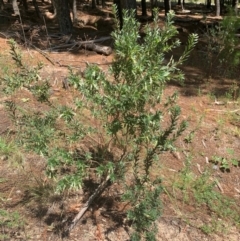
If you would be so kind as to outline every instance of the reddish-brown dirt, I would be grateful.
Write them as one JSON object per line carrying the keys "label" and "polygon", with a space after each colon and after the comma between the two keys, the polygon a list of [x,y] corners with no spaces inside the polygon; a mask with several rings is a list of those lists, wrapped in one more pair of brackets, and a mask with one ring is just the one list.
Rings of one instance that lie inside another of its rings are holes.
{"label": "reddish-brown dirt", "polygon": [[[205,169],[210,170],[212,180],[218,179],[218,184],[215,189],[235,201],[238,207],[240,203],[240,168],[231,166],[230,172],[223,172],[210,161],[214,155],[229,158],[235,157],[240,162],[240,125],[239,88],[237,93],[232,99],[224,98],[235,80],[239,87],[240,81],[239,77],[224,78],[217,74],[217,66],[213,66],[210,79],[206,77],[205,59],[200,57],[206,41],[202,37],[198,45],[187,62],[182,68],[186,76],[185,84],[171,83],[166,88],[165,95],[167,96],[177,91],[179,95],[178,102],[182,110],[182,118],[188,120],[190,126],[181,138],[177,142],[177,149],[175,153],[161,155],[161,167],[151,174],[162,177],[165,190],[161,196],[163,203],[163,213],[157,223],[159,229],[158,240],[190,241],[195,240],[221,241],[225,240],[240,241],[239,226],[220,218],[213,219],[214,214],[205,207],[182,201],[183,195],[174,190],[174,183],[178,181],[179,174],[186,164],[186,157],[191,154],[191,171],[194,176],[201,176]],[[89,192],[80,191],[76,193],[69,193],[62,196],[54,194],[50,181],[45,174],[45,161],[31,153],[26,154],[22,149],[11,161],[11,157],[1,156],[0,163],[0,210],[15,211],[19,213],[24,224],[20,229],[2,226],[0,219],[0,235],[4,232],[9,236],[1,240],[60,240],[60,233],[65,222],[73,218],[87,199]],[[62,79],[68,75],[68,65],[81,72],[85,69],[87,63],[95,63],[106,71],[113,59],[113,54],[109,56],[100,55],[85,49],[76,49],[70,50],[64,47],[62,52],[48,53],[49,60],[32,46],[44,49],[49,46],[44,28],[39,27],[32,17],[25,21],[26,37],[31,45],[21,48],[28,63],[33,65],[40,61],[44,62],[44,66],[41,72],[41,77],[49,79],[52,86],[52,99],[61,103],[67,103],[71,101],[74,94],[74,89],[65,90],[62,85]],[[119,201],[123,191],[121,185],[115,184],[104,192],[102,196],[96,200],[66,240],[75,240],[88,241],[97,240],[128,241],[130,229],[127,224],[124,212],[126,204]],[[81,40],[96,39],[103,36],[109,36],[113,28],[110,8],[103,11],[79,11],[79,25],[75,26],[73,38]],[[13,36],[19,44],[23,45],[23,41],[15,35],[17,31],[21,32],[21,26],[11,19],[9,24],[0,25],[0,66],[12,65],[9,53],[9,46],[5,36]],[[183,43],[179,49],[174,53],[175,57],[179,56],[183,50],[188,34],[202,28],[202,23],[194,20],[203,17],[196,14],[187,16],[183,15],[177,15],[176,24],[179,30],[179,37]],[[0,135],[4,137],[13,128],[2,103],[8,98],[0,96]],[[219,232],[207,234],[199,228],[212,222],[220,223],[220,227],[215,229]],[[15,97],[20,103],[31,96],[23,91]],[[47,23],[49,34],[56,33],[55,23],[49,20]],[[100,44],[113,47],[113,43],[110,39]],[[161,11],[160,18],[160,24],[164,26],[163,15]],[[209,22],[218,20],[209,17]],[[55,44],[59,45],[61,40],[56,40]],[[232,157],[228,150],[234,150]],[[147,20],[140,18],[145,24]],[[198,10],[195,4],[192,8]]]}

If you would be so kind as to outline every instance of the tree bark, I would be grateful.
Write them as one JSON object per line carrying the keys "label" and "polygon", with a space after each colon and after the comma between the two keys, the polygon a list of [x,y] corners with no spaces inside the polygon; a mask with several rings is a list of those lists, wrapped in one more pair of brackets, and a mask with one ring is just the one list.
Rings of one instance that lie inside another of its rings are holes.
{"label": "tree bark", "polygon": [[73,18],[73,22],[76,22],[77,20],[77,4],[76,0],[74,0],[70,1],[70,2],[72,10]]}
{"label": "tree bark", "polygon": [[53,17],[51,18],[56,18],[57,14],[57,10],[55,0],[51,0],[51,1],[53,8]]}
{"label": "tree bark", "polygon": [[28,9],[28,7],[27,0],[22,0],[23,6],[26,12]]}
{"label": "tree bark", "polygon": [[102,0],[102,8],[105,8],[106,4],[105,5],[105,0]]}
{"label": "tree bark", "polygon": [[147,14],[146,1],[147,0],[141,0],[142,14],[142,16],[146,16]]}
{"label": "tree bark", "polygon": [[70,11],[68,1],[64,0],[54,0],[55,5],[57,13],[57,17],[59,25],[60,32],[64,34],[71,34],[73,30],[73,26],[72,21],[70,15]]}
{"label": "tree bark", "polygon": [[4,4],[3,0],[0,0],[0,10],[3,10],[4,8]]}
{"label": "tree bark", "polygon": [[220,16],[220,0],[216,0],[215,5],[216,3],[216,15],[217,17]]}
{"label": "tree bark", "polygon": [[223,15],[224,5],[224,0],[220,0],[220,15]]}
{"label": "tree bark", "polygon": [[17,0],[12,0],[12,4],[14,13],[14,15],[20,15],[19,9],[18,6]]}
{"label": "tree bark", "polygon": [[170,10],[170,0],[164,0],[165,16],[166,16]]}
{"label": "tree bark", "polygon": [[96,9],[96,0],[92,0],[92,9]]}
{"label": "tree bark", "polygon": [[114,0],[114,4],[116,4],[118,13],[118,17],[120,22],[120,28],[122,28],[123,24],[123,14],[122,10],[125,9],[129,10],[131,9],[135,10],[135,14],[136,13],[137,3],[136,5],[136,0]]}
{"label": "tree bark", "polygon": [[123,16],[121,2],[120,0],[114,0],[114,4],[116,5],[117,11],[117,16],[119,20],[120,24],[120,28],[122,28],[123,24]]}
{"label": "tree bark", "polygon": [[238,2],[237,0],[232,0],[232,7],[235,7]]}
{"label": "tree bark", "polygon": [[178,0],[177,6],[178,5],[185,5],[185,0]]}
{"label": "tree bark", "polygon": [[36,0],[33,0],[33,4],[38,17],[41,19],[42,19],[42,15],[40,11]]}
{"label": "tree bark", "polygon": [[158,2],[157,0],[151,0],[151,6],[152,18],[153,16],[154,11],[153,11],[155,7],[156,9]]}
{"label": "tree bark", "polygon": [[178,0],[177,6],[178,4],[180,7],[180,4],[182,8],[182,12],[184,10],[185,0]]}
{"label": "tree bark", "polygon": [[211,7],[211,0],[207,0],[207,8],[210,9]]}
{"label": "tree bark", "polygon": [[238,15],[238,0],[232,0],[232,6],[236,15]]}
{"label": "tree bark", "polygon": [[137,0],[121,0],[121,3],[122,9],[128,9],[128,10],[132,9],[136,11],[137,6],[136,1]]}

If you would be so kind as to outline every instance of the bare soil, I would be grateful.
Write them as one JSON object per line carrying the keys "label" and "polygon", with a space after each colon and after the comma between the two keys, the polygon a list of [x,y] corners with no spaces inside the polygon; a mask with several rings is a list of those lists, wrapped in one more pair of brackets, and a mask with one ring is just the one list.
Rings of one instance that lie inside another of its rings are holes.
{"label": "bare soil", "polygon": [[[193,10],[188,15],[176,14],[176,24],[182,44],[174,54],[176,58],[182,53],[189,33],[197,31],[200,35],[200,40],[198,45],[191,55],[189,60],[182,68],[187,77],[183,86],[176,83],[169,83],[164,94],[168,95],[176,91],[180,94],[178,102],[182,110],[182,118],[189,120],[189,128],[177,142],[177,153],[163,154],[161,168],[152,174],[161,176],[167,191],[162,193],[163,207],[163,214],[157,222],[159,229],[158,240],[174,240],[178,241],[199,240],[218,241],[227,240],[240,241],[239,227],[226,220],[217,219],[222,224],[216,233],[204,234],[200,228],[203,224],[211,224],[214,214],[206,207],[184,202],[181,195],[172,196],[173,190],[173,184],[179,173],[185,165],[186,155],[191,152],[192,158],[191,170],[198,177],[206,168],[212,171],[212,179],[217,179],[219,184],[216,189],[240,205],[240,168],[232,166],[229,171],[222,172],[219,167],[211,162],[213,155],[231,158],[228,149],[234,150],[233,157],[240,161],[240,108],[239,95],[226,99],[226,95],[235,80],[239,89],[240,81],[240,71],[233,77],[227,78],[219,73],[218,66],[213,66],[211,70],[211,78],[206,78],[206,59],[200,56],[206,46],[206,41],[203,37],[204,25],[202,21],[203,16],[199,13],[206,9],[201,5],[188,5],[188,9]],[[12,212],[17,211],[25,225],[19,228],[1,226],[0,233],[7,233],[9,237],[1,240],[60,240],[60,234],[65,222],[72,220],[91,193],[97,187],[95,183],[88,183],[89,189],[67,194],[63,196],[55,195],[51,186],[51,181],[45,175],[45,161],[33,154],[19,150],[24,156],[15,157],[13,162],[10,157],[2,156],[0,160],[0,208]],[[44,67],[41,73],[41,78],[48,78],[52,85],[52,99],[61,103],[70,103],[74,94],[74,89],[64,89],[62,82],[68,73],[68,65],[81,73],[85,68],[87,63],[96,63],[106,71],[113,59],[113,54],[106,56],[84,49],[75,48],[71,49],[63,48],[62,51],[47,53],[48,58],[32,46],[43,50],[52,46],[58,46],[64,42],[61,36],[49,42],[44,24],[35,21],[34,11],[30,7],[28,18],[24,19],[25,36],[29,44],[25,47],[23,40],[18,37],[17,32],[22,35],[21,26],[15,17],[6,17],[7,24],[0,24],[0,66],[12,65],[6,36],[14,37],[21,46],[25,59],[33,65],[40,61],[44,62]],[[63,239],[87,241],[100,240],[125,241],[129,240],[129,228],[124,211],[127,205],[120,201],[123,190],[119,184],[115,184],[104,192],[102,196],[98,198],[69,236]],[[87,3],[79,6],[79,22],[75,25],[72,39],[79,40],[87,40],[110,36],[113,26],[111,7],[92,11]],[[0,96],[0,133],[4,138],[12,127],[3,105],[7,97]],[[57,30],[55,20],[47,19],[48,35],[57,34]],[[20,103],[31,95],[25,91],[15,97]],[[214,23],[220,20],[213,17],[213,13],[208,13],[208,22]],[[113,47],[112,39],[100,43],[103,45]],[[160,25],[164,26],[164,12],[160,11]],[[144,26],[151,18],[138,17]],[[187,144],[186,139],[193,132],[193,137]],[[46,3],[38,3],[44,8]],[[20,164],[15,160],[21,160]]]}

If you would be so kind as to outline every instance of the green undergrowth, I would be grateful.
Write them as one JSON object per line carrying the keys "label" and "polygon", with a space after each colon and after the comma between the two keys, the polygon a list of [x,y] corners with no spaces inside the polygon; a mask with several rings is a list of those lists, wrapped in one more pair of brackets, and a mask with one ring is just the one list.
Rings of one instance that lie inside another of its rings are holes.
{"label": "green undergrowth", "polygon": [[17,211],[11,212],[0,208],[0,240],[16,240],[19,238],[24,238],[22,237],[21,237],[20,232],[23,232],[25,223],[24,219],[22,217]]}
{"label": "green undergrowth", "polygon": [[[179,173],[175,176],[173,181],[165,191],[171,198],[176,209],[182,213],[181,207],[191,206],[194,208],[193,215],[199,215],[200,221],[204,216],[209,215],[208,221],[202,220],[203,224],[197,227],[207,234],[218,233],[226,233],[234,226],[240,229],[240,208],[238,204],[238,200],[227,196],[221,191],[221,185],[218,179],[214,178],[212,165],[208,166],[197,175],[193,172],[193,159],[189,156],[186,160],[183,167]],[[189,213],[179,215],[184,219],[188,220]]]}
{"label": "green undergrowth", "polygon": [[19,147],[15,142],[16,141],[10,140],[12,139],[8,136],[4,137],[0,137],[0,157],[2,161],[6,161],[12,166],[19,167],[24,161],[24,156]]}

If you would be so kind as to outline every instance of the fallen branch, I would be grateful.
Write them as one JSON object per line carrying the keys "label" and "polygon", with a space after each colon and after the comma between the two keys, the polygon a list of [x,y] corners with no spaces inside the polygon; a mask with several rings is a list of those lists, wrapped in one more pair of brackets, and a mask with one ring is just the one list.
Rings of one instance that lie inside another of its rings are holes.
{"label": "fallen branch", "polygon": [[47,56],[47,54],[43,51],[32,44],[28,41],[28,44],[41,54],[43,56],[53,65],[55,65],[55,63],[51,60],[49,56]]}
{"label": "fallen branch", "polygon": [[84,48],[88,50],[94,51],[100,54],[103,54],[107,56],[111,54],[112,52],[112,48],[107,46],[103,46],[95,43],[97,43],[102,42],[113,38],[109,37],[100,37],[102,38],[86,41],[76,41],[69,43],[62,44],[51,48],[47,49],[47,51],[55,51],[63,49],[71,49],[69,50],[76,48]]}
{"label": "fallen branch", "polygon": [[81,46],[88,50],[95,51],[96,53],[103,54],[107,56],[111,54],[112,52],[112,48],[107,46],[105,46],[97,45],[93,43],[88,43],[90,44],[85,44]]}
{"label": "fallen branch", "polygon": [[202,138],[202,143],[205,148],[207,148],[207,147],[204,140]]}
{"label": "fallen branch", "polygon": [[84,214],[90,206],[94,200],[97,196],[101,195],[101,193],[105,190],[108,185],[110,185],[110,176],[107,176],[107,177],[98,187],[93,194],[89,197],[88,201],[84,204],[82,208],[79,212],[75,217],[69,226],[66,232],[67,233],[69,234],[70,232],[76,225],[80,220]]}
{"label": "fallen branch", "polygon": [[240,109],[233,110],[229,111],[231,110],[225,110],[211,109],[207,109],[207,111],[212,111],[223,112],[234,113],[240,111]]}
{"label": "fallen branch", "polygon": [[[214,180],[216,184],[221,192],[222,193],[224,193],[224,191],[221,185],[217,179],[215,178]],[[211,180],[213,180],[212,178]]]}

